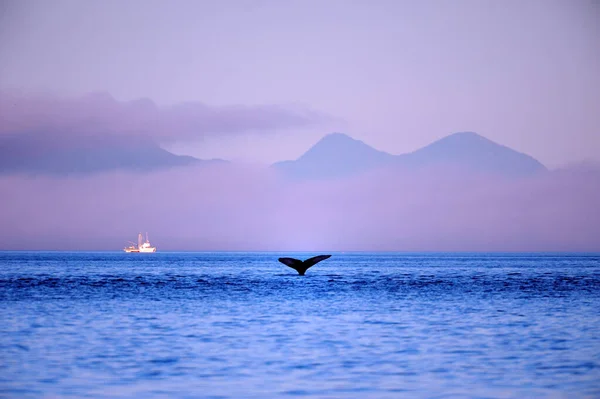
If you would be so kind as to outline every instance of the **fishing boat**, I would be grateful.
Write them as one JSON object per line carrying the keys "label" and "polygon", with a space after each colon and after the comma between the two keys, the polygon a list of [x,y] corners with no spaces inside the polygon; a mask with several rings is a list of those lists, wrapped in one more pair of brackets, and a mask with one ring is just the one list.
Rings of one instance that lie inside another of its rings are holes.
{"label": "fishing boat", "polygon": [[146,240],[147,241],[143,242],[143,237],[142,233],[139,233],[137,246],[132,242],[129,243],[134,244],[127,247],[123,250],[128,253],[151,253],[156,252],[156,247],[152,247],[148,239],[148,235],[146,232]]}

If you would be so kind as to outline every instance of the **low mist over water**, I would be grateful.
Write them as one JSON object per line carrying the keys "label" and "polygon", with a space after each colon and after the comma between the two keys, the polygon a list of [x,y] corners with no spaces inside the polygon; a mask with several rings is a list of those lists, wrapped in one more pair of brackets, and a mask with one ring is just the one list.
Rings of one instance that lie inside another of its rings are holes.
{"label": "low mist over water", "polygon": [[599,249],[600,217],[597,206],[600,201],[600,172],[554,171],[537,176],[511,179],[441,169],[412,173],[383,169],[346,179],[291,182],[284,179],[272,169],[222,165],[194,168],[186,168],[148,174],[115,172],[96,176],[61,178],[44,176],[32,177],[0,177],[0,189],[3,193],[3,205],[0,209],[0,238],[4,249],[64,249],[119,250],[130,240],[135,240],[138,232],[149,232],[151,241],[160,250],[453,250],[550,251],[563,250],[586,251]]}

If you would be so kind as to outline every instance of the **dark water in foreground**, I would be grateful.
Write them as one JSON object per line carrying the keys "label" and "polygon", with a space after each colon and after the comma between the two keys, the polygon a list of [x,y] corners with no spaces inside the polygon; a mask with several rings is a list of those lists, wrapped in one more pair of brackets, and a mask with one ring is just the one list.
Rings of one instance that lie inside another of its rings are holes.
{"label": "dark water in foreground", "polygon": [[[309,270],[304,278],[275,260],[282,254],[264,253],[0,253],[0,397],[82,397],[271,398],[278,397],[343,398],[480,398],[600,398],[600,255],[394,254],[337,254]],[[290,254],[305,258],[315,254]]]}

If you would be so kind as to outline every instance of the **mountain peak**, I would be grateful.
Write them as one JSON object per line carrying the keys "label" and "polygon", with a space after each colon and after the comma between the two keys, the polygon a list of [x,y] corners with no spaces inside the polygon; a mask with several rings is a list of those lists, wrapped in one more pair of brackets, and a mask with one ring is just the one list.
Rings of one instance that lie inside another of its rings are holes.
{"label": "mountain peak", "polygon": [[305,155],[313,151],[325,149],[333,151],[356,150],[360,148],[363,150],[372,150],[377,151],[360,140],[355,139],[344,133],[333,132],[324,136],[308,150]]}
{"label": "mountain peak", "polygon": [[360,162],[360,160],[369,160],[384,157],[391,157],[391,155],[376,149],[366,144],[362,141],[355,139],[343,133],[335,133],[327,134],[298,159],[309,160],[314,160],[328,162]]}
{"label": "mountain peak", "polygon": [[442,150],[445,152],[451,152],[460,155],[464,153],[469,153],[473,151],[478,151],[487,150],[498,151],[502,149],[514,151],[503,145],[497,143],[477,133],[469,131],[457,132],[444,137],[416,151],[433,151]]}
{"label": "mountain peak", "polygon": [[458,132],[445,137],[407,155],[405,160],[414,166],[418,164],[458,164],[476,171],[516,176],[536,173],[548,170],[543,165],[529,155],[521,153],[491,140],[474,132]]}
{"label": "mountain peak", "polygon": [[457,132],[453,133],[446,137],[454,137],[452,136],[459,137],[473,137],[486,138],[475,132],[469,131],[464,131],[462,132]]}
{"label": "mountain peak", "polygon": [[440,139],[436,142],[450,142],[471,143],[492,143],[498,145],[491,140],[475,132],[469,131],[462,132],[456,132],[444,137]]}
{"label": "mountain peak", "polygon": [[333,132],[324,136],[320,141],[352,141],[354,142],[359,141],[344,133],[337,132]]}
{"label": "mountain peak", "polygon": [[376,149],[343,133],[330,133],[322,138],[297,160],[280,162],[272,165],[289,176],[301,178],[327,178],[348,176],[386,165],[393,165],[415,171],[424,167],[434,167],[443,168],[454,165],[475,172],[496,174],[508,176],[524,176],[546,171],[546,167],[530,156],[513,150],[472,131],[464,131],[451,134],[411,153],[398,155],[393,155]]}
{"label": "mountain peak", "polygon": [[292,176],[313,177],[342,177],[373,168],[392,160],[395,156],[376,149],[343,133],[336,132],[324,136],[296,161],[285,161],[274,164],[275,167]]}
{"label": "mountain peak", "polygon": [[459,132],[456,132],[451,134],[445,137],[451,137],[463,139],[469,139],[490,140],[485,137],[475,132],[471,131],[463,131]]}

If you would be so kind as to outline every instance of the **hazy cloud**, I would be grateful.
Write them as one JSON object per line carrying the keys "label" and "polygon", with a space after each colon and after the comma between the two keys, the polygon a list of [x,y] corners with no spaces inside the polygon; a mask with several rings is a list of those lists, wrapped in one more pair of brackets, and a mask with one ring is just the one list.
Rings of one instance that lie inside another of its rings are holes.
{"label": "hazy cloud", "polygon": [[126,102],[117,101],[107,93],[94,93],[76,97],[63,97],[47,94],[29,94],[18,91],[2,91],[0,95],[0,134],[38,133],[68,135],[72,134],[83,135],[111,134],[132,137],[136,136],[150,138],[161,142],[198,139],[207,134],[234,134],[249,131],[269,131],[310,126],[328,119],[325,115],[312,110],[297,106],[266,105],[248,106],[242,105],[220,106],[211,106],[198,102],[190,102],[169,106],[159,106],[149,99],[142,99]]}
{"label": "hazy cloud", "polygon": [[337,250],[530,251],[568,251],[599,250],[600,220],[597,205],[600,201],[600,175],[594,170],[553,172],[532,178],[514,180],[433,170],[420,173],[402,174],[389,170],[338,181],[293,183],[283,181],[270,170],[246,165],[217,165],[203,168],[185,168],[142,175],[118,172],[78,179],[0,177],[0,190],[3,198],[0,210],[0,249],[86,249],[119,250],[140,232],[149,231],[152,243],[162,250],[282,250],[333,251]]}

